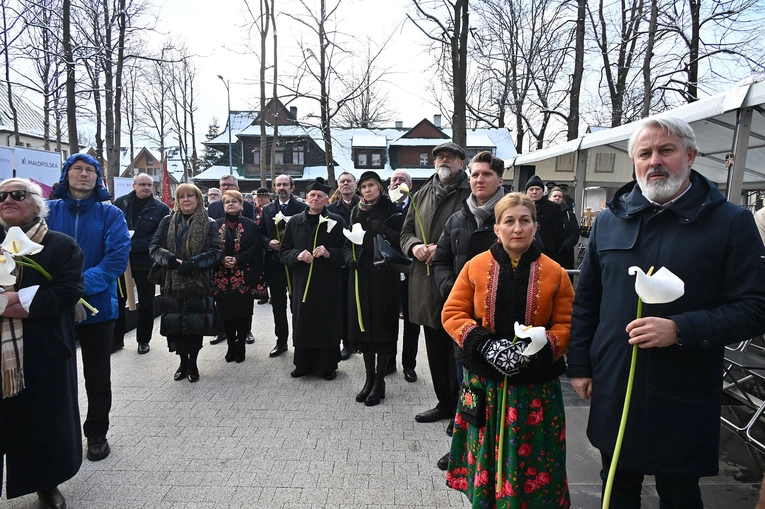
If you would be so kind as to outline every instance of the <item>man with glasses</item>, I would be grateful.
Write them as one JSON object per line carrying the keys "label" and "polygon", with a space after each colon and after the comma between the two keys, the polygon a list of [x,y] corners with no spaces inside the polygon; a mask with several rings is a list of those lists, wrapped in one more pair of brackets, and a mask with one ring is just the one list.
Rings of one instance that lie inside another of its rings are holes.
{"label": "man with glasses", "polygon": [[110,449],[106,436],[109,426],[109,413],[111,406],[110,360],[114,322],[118,315],[117,280],[127,269],[131,243],[123,212],[109,203],[109,193],[103,184],[101,166],[97,160],[86,154],[76,154],[69,157],[64,165],[55,197],[60,199],[49,202],[48,226],[52,230],[67,234],[76,240],[85,255],[84,266],[85,300],[99,311],[94,315],[80,304],[75,307],[76,333],[80,346],[88,405],[87,415],[83,428],[87,441],[87,458],[92,461],[102,460],[109,455]]}
{"label": "man with glasses", "polygon": [[[240,191],[239,190],[238,182],[235,176],[228,174],[221,176],[219,182],[220,190],[213,188],[208,191],[208,197],[214,189],[218,192],[219,199],[216,202],[211,200],[208,209],[208,216],[216,220],[223,218],[225,215],[223,204],[220,199],[221,193],[230,190]],[[255,212],[253,204],[247,201],[244,201],[242,212],[243,216],[255,221]]]}
{"label": "man with glasses", "polygon": [[221,200],[221,196],[222,196],[220,189],[216,188],[210,188],[207,194],[208,206],[216,202]]}
{"label": "man with glasses", "polygon": [[273,317],[275,326],[276,344],[268,355],[275,358],[288,350],[287,344],[289,333],[287,313],[288,277],[292,279],[292,271],[281,263],[279,253],[284,235],[287,223],[284,219],[277,224],[275,220],[276,215],[280,213],[287,218],[294,216],[307,208],[307,204],[296,199],[292,194],[295,187],[292,178],[287,175],[278,175],[274,181],[274,189],[277,194],[277,199],[264,207],[259,229],[261,235],[262,247],[267,250],[265,256],[270,258],[270,268],[268,283],[270,290]]}
{"label": "man with glasses", "polygon": [[414,206],[408,212],[401,233],[401,250],[414,258],[410,270],[409,293],[409,317],[412,322],[424,326],[426,348],[434,389],[438,402],[436,406],[415,416],[417,422],[435,422],[442,419],[450,419],[455,416],[458,393],[457,377],[453,342],[441,325],[441,313],[444,301],[438,289],[430,267],[436,248],[436,244],[449,217],[463,206],[463,202],[471,195],[470,183],[464,170],[465,152],[458,144],[448,142],[435,147],[432,152],[436,172],[413,197],[422,222],[422,228],[415,217]]}
{"label": "man with glasses", "polygon": [[[152,189],[154,182],[152,177],[144,173],[140,173],[134,177],[132,192],[118,198],[114,205],[123,212],[129,230],[133,232],[131,239],[130,260],[131,273],[137,290],[139,306],[138,315],[138,323],[136,328],[137,352],[142,354],[149,353],[154,319],[153,306],[156,290],[156,285],[148,280],[148,275],[153,263],[149,253],[149,246],[162,218],[170,213],[169,207],[153,196]],[[118,294],[119,308],[119,315],[115,324],[114,333],[113,352],[124,346],[124,338],[126,317],[125,308],[128,290],[124,277],[121,277],[119,283],[122,289]]]}

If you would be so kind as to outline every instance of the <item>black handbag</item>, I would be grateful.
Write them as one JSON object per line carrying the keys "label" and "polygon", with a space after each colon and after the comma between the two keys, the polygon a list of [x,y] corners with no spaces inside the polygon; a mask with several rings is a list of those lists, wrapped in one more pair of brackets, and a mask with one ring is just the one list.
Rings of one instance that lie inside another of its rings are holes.
{"label": "black handbag", "polygon": [[373,265],[393,272],[408,273],[412,258],[406,256],[400,250],[396,248],[381,234],[377,234],[374,239],[374,250]]}

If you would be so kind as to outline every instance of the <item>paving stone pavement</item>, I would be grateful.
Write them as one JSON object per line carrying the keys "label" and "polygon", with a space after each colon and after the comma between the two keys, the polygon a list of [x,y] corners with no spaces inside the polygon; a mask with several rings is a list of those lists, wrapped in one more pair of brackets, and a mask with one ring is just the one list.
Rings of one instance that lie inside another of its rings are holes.
{"label": "paving stone pavement", "polygon": [[[78,475],[60,486],[71,509],[313,508],[354,509],[470,507],[465,496],[445,487],[445,476],[434,464],[449,448],[445,421],[420,425],[412,417],[435,404],[422,335],[415,383],[406,383],[400,368],[386,379],[386,399],[378,406],[366,407],[353,399],[365,381],[364,367],[360,354],[340,364],[336,381],[326,381],[316,374],[292,380],[292,351],[272,360],[267,355],[275,343],[270,305],[256,305],[251,328],[257,343],[248,346],[246,362],[239,364],[224,362],[225,344],[209,345],[207,337],[199,358],[200,382],[173,381],[178,357],[168,352],[157,319],[150,353],[137,355],[134,331],[125,336],[126,347],[112,356],[113,404],[109,437],[111,456],[100,462],[84,461]],[[593,509],[599,507],[598,455],[584,437],[588,405],[575,397],[564,380],[568,426],[568,464],[572,508]],[[726,464],[730,470],[705,482],[704,497],[721,501],[707,508],[754,508],[763,462],[760,455],[745,448],[760,468],[741,467],[740,454]],[[38,508],[35,494],[10,500],[0,497],[0,507],[16,509]],[[644,508],[658,508],[654,489],[647,487]],[[80,372],[80,409],[84,419],[87,403]],[[732,437],[735,447],[741,447],[740,439]]]}

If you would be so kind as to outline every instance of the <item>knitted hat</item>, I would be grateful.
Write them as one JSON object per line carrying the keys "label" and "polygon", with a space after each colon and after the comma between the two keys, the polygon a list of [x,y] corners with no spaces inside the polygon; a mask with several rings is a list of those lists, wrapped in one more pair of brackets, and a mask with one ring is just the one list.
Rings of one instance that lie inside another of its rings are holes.
{"label": "knitted hat", "polygon": [[525,186],[525,192],[526,190],[527,192],[530,187],[538,187],[542,189],[546,188],[545,187],[543,182],[539,176],[535,175],[534,174],[527,182]]}

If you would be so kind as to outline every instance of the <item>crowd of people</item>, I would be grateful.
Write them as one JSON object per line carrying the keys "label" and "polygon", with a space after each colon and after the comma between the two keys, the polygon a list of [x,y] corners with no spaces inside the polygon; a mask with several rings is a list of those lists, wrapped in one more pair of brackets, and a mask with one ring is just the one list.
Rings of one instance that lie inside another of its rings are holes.
{"label": "crowd of people", "polygon": [[[292,177],[283,174],[274,179],[275,200],[265,188],[243,195],[234,176],[225,174],[206,196],[192,183],[177,186],[172,211],[152,195],[152,177],[136,175],[132,192],[110,205],[99,162],[81,153],[66,159],[57,189],[48,202],[36,182],[14,178],[0,182],[0,218],[6,237],[15,240],[0,259],[0,330],[3,397],[0,402],[0,453],[6,462],[8,498],[36,492],[44,507],[67,507],[58,485],[78,473],[85,434],[87,459],[97,461],[109,456],[110,353],[124,346],[126,293],[133,284],[138,292],[137,354],[149,353],[155,312],[160,315],[160,333],[180,361],[173,380],[199,382],[198,355],[206,335],[227,344],[224,362],[245,362],[255,302],[272,304],[275,342],[270,358],[286,353],[292,316],[293,379],[315,373],[331,382],[342,362],[360,353],[367,373],[355,401],[373,407],[386,398],[385,376],[396,370],[399,336],[405,380],[415,382],[419,332],[423,328],[435,405],[413,417],[421,424],[449,419],[450,450],[438,462],[448,486],[465,494],[473,507],[532,508],[570,507],[566,470],[566,425],[560,377],[567,369],[574,389],[583,398],[592,398],[588,437],[602,453],[604,489],[614,454],[632,344],[640,349],[633,407],[615,477],[611,508],[639,508],[643,475],[655,475],[662,507],[703,508],[698,478],[716,474],[723,346],[765,332],[765,250],[751,214],[725,200],[713,184],[691,169],[698,149],[691,127],[676,119],[649,119],[633,134],[628,147],[637,173],[597,217],[575,293],[566,269],[573,267],[579,227],[567,190],[532,175],[521,192],[508,192],[503,185],[504,162],[488,151],[477,153],[466,168],[465,149],[449,141],[432,149],[435,173],[415,193],[407,171],[396,169],[387,185],[375,171],[340,174],[334,201],[330,202],[331,187],[320,177],[308,185],[305,200],[295,197]],[[686,283],[685,296],[669,304],[647,304],[638,319],[630,266],[668,267]],[[80,345],[88,408],[81,430],[77,395],[76,340]]]}

